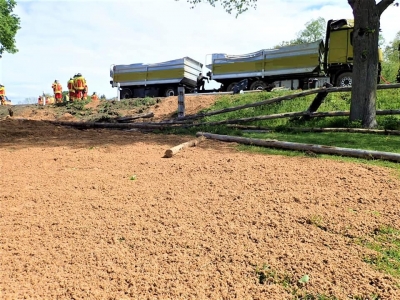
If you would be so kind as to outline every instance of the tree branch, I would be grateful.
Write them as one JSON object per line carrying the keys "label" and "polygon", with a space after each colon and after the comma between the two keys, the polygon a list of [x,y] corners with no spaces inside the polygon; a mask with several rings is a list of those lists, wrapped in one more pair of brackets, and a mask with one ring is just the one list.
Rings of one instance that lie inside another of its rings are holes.
{"label": "tree branch", "polygon": [[377,5],[378,10],[380,15],[392,4],[393,4],[394,0],[381,0]]}

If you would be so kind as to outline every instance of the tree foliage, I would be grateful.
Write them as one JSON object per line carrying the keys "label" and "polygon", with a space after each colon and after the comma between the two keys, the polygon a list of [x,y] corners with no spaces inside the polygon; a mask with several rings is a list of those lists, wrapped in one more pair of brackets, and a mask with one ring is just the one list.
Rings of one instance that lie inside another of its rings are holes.
{"label": "tree foliage", "polygon": [[324,18],[320,17],[316,19],[313,19],[305,24],[305,29],[301,31],[300,30],[297,34],[297,38],[289,41],[284,41],[275,47],[277,48],[283,46],[294,45],[314,42],[322,39],[323,40],[325,39],[326,27],[326,22]]}
{"label": "tree foliage", "polygon": [[187,0],[188,3],[192,4],[191,8],[193,8],[197,5],[201,3],[208,3],[212,5],[215,8],[216,4],[220,4],[225,10],[227,12],[230,14],[235,13],[236,17],[240,14],[246,11],[251,7],[256,8],[256,6],[257,0]]}
{"label": "tree foliage", "polygon": [[11,53],[15,53],[19,50],[16,47],[15,35],[20,28],[20,20],[18,16],[12,13],[16,5],[16,0],[0,0],[0,58],[4,51]]}
{"label": "tree foliage", "polygon": [[400,30],[395,36],[395,37],[384,49],[384,61],[382,64],[382,75],[384,80],[391,83],[395,82],[397,74],[398,74],[400,57],[399,58],[400,53],[399,53],[398,49],[400,42]]}

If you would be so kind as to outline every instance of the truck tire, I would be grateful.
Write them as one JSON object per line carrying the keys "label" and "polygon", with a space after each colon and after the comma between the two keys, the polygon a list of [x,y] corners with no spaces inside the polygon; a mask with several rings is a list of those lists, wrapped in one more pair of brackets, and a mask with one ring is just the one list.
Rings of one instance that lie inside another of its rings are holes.
{"label": "truck tire", "polygon": [[250,86],[250,90],[265,90],[267,88],[267,84],[264,82],[260,80],[253,82]]}
{"label": "truck tire", "polygon": [[352,86],[352,73],[350,72],[346,72],[339,75],[336,81],[336,86],[339,87],[348,87]]}
{"label": "truck tire", "polygon": [[233,89],[235,85],[237,85],[238,82],[234,82],[228,85],[226,90],[227,92],[231,92]]}
{"label": "truck tire", "polygon": [[177,95],[176,89],[172,87],[169,87],[165,89],[164,94],[165,97],[168,97]]}
{"label": "truck tire", "polygon": [[125,89],[121,89],[120,94],[120,99],[128,99],[132,98],[132,91],[130,89],[126,88]]}

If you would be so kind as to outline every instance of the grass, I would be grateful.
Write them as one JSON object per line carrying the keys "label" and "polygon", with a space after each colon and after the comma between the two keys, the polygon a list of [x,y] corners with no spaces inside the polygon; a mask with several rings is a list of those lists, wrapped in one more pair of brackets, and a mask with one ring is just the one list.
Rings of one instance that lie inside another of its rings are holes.
{"label": "grass", "polygon": [[[256,267],[255,272],[256,277],[259,284],[271,285],[274,284],[282,286],[288,294],[292,295],[292,300],[340,300],[334,295],[329,295],[322,293],[311,293],[307,291],[307,285],[310,281],[310,277],[306,274],[296,281],[293,277],[286,273],[281,273],[276,271],[271,268],[266,264],[263,264],[262,267]],[[347,299],[358,300],[376,300],[380,299],[379,295],[374,294],[367,298],[357,295],[349,295]]]}
{"label": "grass", "polygon": [[[346,148],[360,149],[396,153],[400,153],[400,135],[387,135],[368,133],[328,132],[301,132],[290,130],[294,127],[361,128],[361,122],[350,122],[348,117],[327,117],[323,118],[313,118],[307,121],[286,118],[248,122],[247,125],[271,128],[269,133],[249,133],[224,125],[213,126],[203,125],[185,129],[175,129],[170,131],[174,133],[193,134],[199,131],[252,138],[265,139],[274,139],[282,141],[331,146]],[[279,103],[264,105],[202,118],[198,123],[211,122],[273,114],[306,111],[316,94],[289,100],[285,100]],[[274,92],[263,92],[250,94],[228,95],[223,96],[211,107],[203,112],[211,111],[265,100],[289,94],[293,94],[297,91],[278,91]],[[329,93],[317,112],[338,111],[350,111],[351,92],[341,92],[339,93]],[[400,105],[400,89],[377,90],[377,109],[398,109]],[[268,154],[274,154],[294,156],[303,156],[308,154],[303,152],[241,145],[238,150],[256,152]],[[378,129],[400,130],[400,115],[392,115],[390,116],[377,116]],[[393,168],[400,171],[400,164],[379,160],[368,160],[356,158],[345,158],[337,156],[319,154],[318,157],[329,158],[366,163],[370,163]]]}
{"label": "grass", "polygon": [[400,278],[400,230],[390,227],[382,227],[375,230],[372,236],[372,240],[370,239],[361,239],[356,242],[376,252],[376,255],[365,257],[364,261],[372,265],[377,269],[381,271],[389,274],[395,277]]}

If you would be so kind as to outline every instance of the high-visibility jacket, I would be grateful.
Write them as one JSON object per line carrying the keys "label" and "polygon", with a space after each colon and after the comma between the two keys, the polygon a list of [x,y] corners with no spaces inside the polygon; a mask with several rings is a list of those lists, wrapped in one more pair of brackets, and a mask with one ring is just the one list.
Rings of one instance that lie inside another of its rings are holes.
{"label": "high-visibility jacket", "polygon": [[70,79],[67,84],[68,89],[70,92],[74,90],[74,80],[72,79]]}
{"label": "high-visibility jacket", "polygon": [[62,85],[60,83],[56,83],[53,89],[55,94],[61,94],[62,92]]}
{"label": "high-visibility jacket", "polygon": [[0,86],[0,96],[5,96],[6,95],[5,88],[3,85],[1,88]]}
{"label": "high-visibility jacket", "polygon": [[80,77],[75,77],[74,80],[74,89],[78,91],[82,91],[85,90],[86,82],[85,78],[82,76],[78,76]]}

